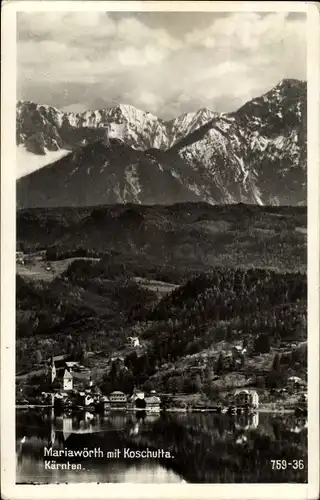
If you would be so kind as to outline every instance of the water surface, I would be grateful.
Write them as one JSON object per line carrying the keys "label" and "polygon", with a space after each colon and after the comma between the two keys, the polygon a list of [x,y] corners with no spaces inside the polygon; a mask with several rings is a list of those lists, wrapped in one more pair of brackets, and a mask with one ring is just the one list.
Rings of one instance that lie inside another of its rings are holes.
{"label": "water surface", "polygon": [[[30,410],[17,410],[16,453],[17,462],[16,483],[78,483],[83,482],[164,483],[190,482],[195,483],[280,482],[307,482],[307,420],[290,415],[283,416],[259,413],[251,416],[230,416],[207,413],[193,413],[162,415],[154,415],[119,413],[96,415],[87,412],[55,413],[51,410],[41,408]],[[67,449],[73,453],[85,450],[100,450],[90,457],[48,456],[48,450],[60,450],[63,455]],[[299,459],[303,468],[294,469],[288,464],[284,470],[277,470],[272,467],[272,460],[286,460],[287,464]],[[152,458],[136,458],[139,452],[153,453]],[[125,450],[129,450],[134,457],[125,457]],[[48,469],[48,461],[56,463]]]}

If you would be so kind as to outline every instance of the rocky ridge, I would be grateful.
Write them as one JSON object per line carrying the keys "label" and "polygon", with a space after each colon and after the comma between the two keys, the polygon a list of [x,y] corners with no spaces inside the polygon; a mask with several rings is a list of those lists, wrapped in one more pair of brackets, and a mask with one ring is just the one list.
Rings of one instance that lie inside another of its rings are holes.
{"label": "rocky ridge", "polygon": [[[267,93],[250,101],[233,113],[218,114],[204,108],[195,113],[188,113],[170,122],[165,122],[150,114],[129,106],[120,105],[116,108],[78,114],[64,113],[49,107],[34,105],[19,102],[17,110],[17,143],[30,148],[30,144],[36,144],[36,151],[43,153],[43,148],[75,148],[71,153],[53,164],[21,179],[18,183],[18,202],[23,206],[47,206],[96,204],[107,203],[167,203],[202,200],[212,204],[219,203],[291,204],[296,205],[306,204],[307,133],[306,128],[307,83],[296,80],[284,80]],[[109,140],[106,141],[106,127],[109,131]]]}

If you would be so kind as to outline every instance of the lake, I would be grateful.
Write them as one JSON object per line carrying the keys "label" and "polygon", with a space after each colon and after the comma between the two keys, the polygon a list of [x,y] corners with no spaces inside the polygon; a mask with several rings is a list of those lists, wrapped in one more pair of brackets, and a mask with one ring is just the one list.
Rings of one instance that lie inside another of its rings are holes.
{"label": "lake", "polygon": [[[58,413],[46,408],[18,409],[16,415],[16,482],[20,484],[33,483],[77,483],[86,482],[141,483],[220,483],[257,482],[282,483],[291,482],[300,483],[307,482],[307,421],[305,417],[298,418],[291,414],[282,415],[258,413],[250,416],[233,416],[202,413],[147,415],[143,412],[135,413],[108,413],[100,415],[83,412]],[[276,460],[281,460],[281,468],[277,468]]]}

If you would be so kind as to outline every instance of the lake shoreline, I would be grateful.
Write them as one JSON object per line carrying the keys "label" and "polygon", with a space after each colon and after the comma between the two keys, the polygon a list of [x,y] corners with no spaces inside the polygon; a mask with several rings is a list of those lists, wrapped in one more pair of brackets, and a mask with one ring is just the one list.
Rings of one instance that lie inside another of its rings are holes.
{"label": "lake shoreline", "polygon": [[[185,414],[194,413],[210,413],[226,415],[229,412],[221,412],[214,408],[210,409],[211,408],[198,409],[200,408],[190,408],[186,409],[178,408],[166,408],[165,410],[163,409],[158,412],[147,412],[148,414],[173,413],[181,413]],[[287,414],[294,413],[296,409],[295,407],[291,408],[277,408],[263,407],[248,413],[250,414],[255,413],[270,413]],[[51,405],[40,405],[32,404],[30,405],[16,405],[16,410],[26,409],[43,408],[52,409],[55,407]],[[128,413],[146,411],[139,408],[129,408],[121,410],[124,413]],[[75,408],[66,408],[66,410],[76,410],[86,411],[85,407],[80,407]],[[104,413],[116,412],[117,410],[108,409]]]}

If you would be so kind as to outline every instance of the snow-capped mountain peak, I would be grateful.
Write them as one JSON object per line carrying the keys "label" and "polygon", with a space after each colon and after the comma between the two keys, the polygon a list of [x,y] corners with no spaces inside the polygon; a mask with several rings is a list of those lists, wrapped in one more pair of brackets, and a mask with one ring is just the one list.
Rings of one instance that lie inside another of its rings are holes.
{"label": "snow-capped mountain peak", "polygon": [[[106,132],[111,137],[120,139],[133,148],[138,150],[157,149],[167,149],[184,136],[210,120],[216,114],[206,108],[201,109],[197,112],[187,113],[170,122],[165,122],[148,111],[144,111],[128,104],[120,104],[110,108],[89,110],[79,113],[61,111],[54,107],[45,104],[41,105],[28,101],[18,101],[16,117],[17,125],[17,146],[23,146],[27,152],[44,156],[46,151],[71,150],[78,146],[100,140],[105,140]],[[42,164],[37,157],[35,165]],[[48,162],[44,160],[43,165]]]}
{"label": "snow-capped mountain peak", "polygon": [[[56,194],[56,186],[50,186],[50,191],[41,200],[37,199],[42,188],[42,178],[51,171],[49,166],[38,178],[36,171],[28,182],[28,189],[25,193],[23,204],[33,197],[32,202],[58,204],[62,202],[77,203],[121,202],[148,203],[157,202],[202,200],[212,203],[231,203],[240,202],[259,203],[302,204],[306,202],[306,122],[307,88],[305,82],[285,79],[264,94],[253,99],[232,113],[217,113],[207,108],[183,114],[175,119],[165,122],[149,112],[140,110],[131,105],[121,104],[111,108],[76,113],[65,113],[54,108],[21,101],[17,104],[17,144],[38,158],[48,156],[48,152],[74,150],[73,154],[57,161],[52,167],[61,180],[59,187],[61,194]],[[92,193],[79,197],[82,182]],[[93,176],[88,188],[88,176]],[[165,185],[166,193],[159,192]],[[70,163],[70,180],[67,167]],[[31,189],[35,182],[35,192]],[[86,180],[82,181],[83,171]]]}

